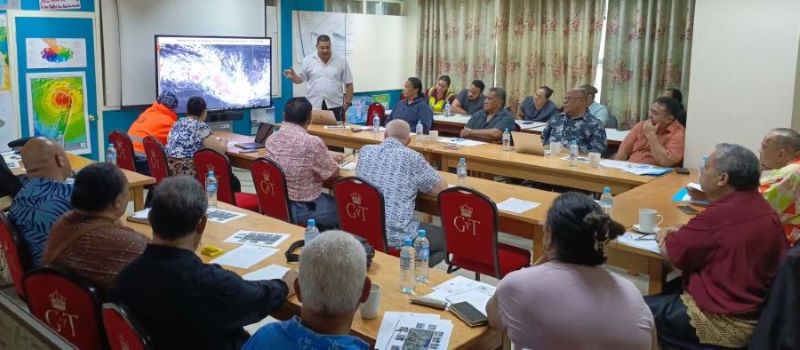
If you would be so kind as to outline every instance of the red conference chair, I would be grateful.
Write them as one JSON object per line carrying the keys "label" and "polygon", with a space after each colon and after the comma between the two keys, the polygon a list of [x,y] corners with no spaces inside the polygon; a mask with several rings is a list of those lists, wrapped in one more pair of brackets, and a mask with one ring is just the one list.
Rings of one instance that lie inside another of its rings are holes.
{"label": "red conference chair", "polygon": [[255,160],[251,165],[251,175],[262,214],[285,221],[285,222],[294,223],[289,206],[289,201],[287,185],[284,171],[277,163],[272,160],[265,157],[262,157]]}
{"label": "red conference chair", "polygon": [[334,198],[337,204],[338,216],[341,229],[366,239],[369,244],[382,251],[399,255],[399,250],[394,249],[390,252],[387,245],[384,197],[379,189],[359,177],[346,177],[335,182],[333,186]]}
{"label": "red conference chair", "polygon": [[152,136],[148,136],[143,139],[143,146],[145,150],[146,157],[151,174],[155,178],[156,183],[160,183],[164,178],[170,177],[168,164],[165,152],[163,147],[159,140]]}
{"label": "red conference chair", "polygon": [[445,260],[448,265],[448,273],[463,267],[476,273],[476,280],[482,274],[493,276],[500,279],[510,272],[529,266],[531,262],[531,255],[530,251],[497,242],[498,222],[496,205],[486,196],[472,189],[461,187],[453,187],[441,192],[438,197],[438,203],[447,249]]}
{"label": "red conference chair", "polygon": [[59,270],[51,268],[40,268],[26,274],[23,280],[27,304],[31,313],[72,344],[77,348],[82,350],[107,349],[101,318],[100,305],[96,289],[91,283]]}
{"label": "red conference chair", "polygon": [[102,318],[107,340],[111,350],[145,350],[151,348],[150,339],[136,321],[132,317],[123,306],[112,303],[104,303],[102,306]]}
{"label": "red conference chair", "polygon": [[134,154],[132,142],[128,135],[119,131],[114,131],[109,134],[109,141],[114,147],[117,153],[117,166],[120,168],[135,172]]}
{"label": "red conference chair", "polygon": [[0,212],[0,247],[5,258],[15,290],[20,298],[25,299],[25,292],[23,286],[23,275],[30,266],[30,258],[27,253],[27,249],[21,246],[19,238],[15,228],[6,215]]}
{"label": "red conference chair", "polygon": [[385,108],[380,102],[374,102],[369,105],[367,114],[368,118],[368,123],[370,123],[375,113],[377,113],[380,119],[381,126],[385,126],[387,117],[385,113]]}
{"label": "red conference chair", "polygon": [[211,149],[205,148],[196,152],[193,158],[196,170],[196,178],[201,184],[205,184],[205,180],[209,171],[213,170],[218,181],[217,198],[218,200],[238,207],[256,212],[259,212],[259,202],[256,194],[239,192],[233,192],[231,178],[232,175],[231,166],[227,158],[220,153]]}

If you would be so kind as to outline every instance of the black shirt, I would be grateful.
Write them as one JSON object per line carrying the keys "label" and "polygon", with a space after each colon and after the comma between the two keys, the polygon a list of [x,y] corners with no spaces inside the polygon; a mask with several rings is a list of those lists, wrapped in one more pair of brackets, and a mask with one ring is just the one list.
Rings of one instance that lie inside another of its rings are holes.
{"label": "black shirt", "polygon": [[257,322],[282,305],[288,293],[287,285],[282,280],[258,281],[246,281],[236,274],[215,264],[206,264],[193,252],[185,249],[149,244],[142,255],[120,272],[111,295],[113,299],[128,307],[133,316],[149,335],[156,349],[239,349],[249,337],[242,327]]}

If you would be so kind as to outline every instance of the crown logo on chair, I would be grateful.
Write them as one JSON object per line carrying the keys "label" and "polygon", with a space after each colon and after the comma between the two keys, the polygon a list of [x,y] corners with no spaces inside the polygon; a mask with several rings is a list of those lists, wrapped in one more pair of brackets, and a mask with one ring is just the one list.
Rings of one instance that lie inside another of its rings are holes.
{"label": "crown logo on chair", "polygon": [[473,208],[472,208],[466,204],[463,204],[463,205],[459,207],[461,213],[461,217],[462,216],[466,218],[471,218],[473,212]]}
{"label": "crown logo on chair", "polygon": [[49,293],[49,297],[51,304],[51,305],[55,310],[64,311],[66,310],[66,297],[61,294],[60,294],[57,290],[50,294]]}
{"label": "crown logo on chair", "polygon": [[362,198],[359,193],[353,193],[351,196],[351,200],[355,205],[359,205],[360,207]]}
{"label": "crown logo on chair", "polygon": [[262,178],[264,182],[270,182],[270,174],[267,172],[263,172],[262,174]]}

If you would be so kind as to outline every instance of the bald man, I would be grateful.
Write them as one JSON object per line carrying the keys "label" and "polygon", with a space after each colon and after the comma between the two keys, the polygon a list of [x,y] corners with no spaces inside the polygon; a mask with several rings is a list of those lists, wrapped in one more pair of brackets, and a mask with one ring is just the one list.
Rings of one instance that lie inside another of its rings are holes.
{"label": "bald man", "polygon": [[386,223],[387,246],[393,249],[399,249],[407,238],[416,238],[418,229],[425,229],[430,243],[430,267],[434,266],[444,259],[444,242],[441,228],[416,221],[414,217],[415,199],[419,192],[435,196],[443,190],[448,188],[447,183],[425,160],[419,153],[407,147],[410,141],[410,125],[403,120],[391,120],[386,126],[385,139],[381,144],[364,146],[359,153],[356,174],[381,190],[384,196]]}
{"label": "bald man", "polygon": [[793,247],[800,239],[800,195],[800,134],[793,129],[785,128],[777,128],[771,130],[762,140],[759,157],[762,173],[759,190],[781,217],[788,244]]}
{"label": "bald man", "polygon": [[15,225],[23,244],[28,250],[34,267],[40,266],[45,244],[52,225],[59,217],[71,208],[70,202],[73,186],[64,182],[72,172],[67,156],[62,147],[51,141],[40,137],[29,139],[21,151],[21,157],[27,173],[27,179],[23,181],[23,186],[15,197],[10,208],[10,219]]}

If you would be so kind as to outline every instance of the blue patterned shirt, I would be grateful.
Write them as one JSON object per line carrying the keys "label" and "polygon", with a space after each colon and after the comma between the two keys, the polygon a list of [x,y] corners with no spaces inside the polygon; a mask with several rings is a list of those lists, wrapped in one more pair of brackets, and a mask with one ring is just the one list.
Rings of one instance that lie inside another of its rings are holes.
{"label": "blue patterned shirt", "polygon": [[172,127],[168,136],[167,144],[165,150],[167,157],[176,158],[193,158],[195,152],[203,148],[203,140],[211,134],[211,130],[207,123],[203,122],[191,117],[185,117],[176,122]]}
{"label": "blue patterned shirt", "polygon": [[298,317],[295,316],[291,319],[286,321],[270,323],[260,328],[243,346],[241,350],[282,349],[288,350],[299,349],[349,350],[354,350],[369,349],[369,345],[357,337],[348,335],[329,335],[319,334],[308,328],[303,325]]}
{"label": "blue patterned shirt", "polygon": [[580,153],[596,152],[603,153],[607,147],[605,127],[603,123],[588,112],[576,119],[572,119],[563,112],[552,117],[542,132],[542,141],[544,145],[548,145],[551,141],[565,143],[570,143],[576,140]]}
{"label": "blue patterned shirt", "polygon": [[414,218],[415,200],[418,192],[429,192],[439,183],[440,179],[439,173],[427,163],[421,154],[407,147],[395,138],[389,138],[380,144],[364,146],[359,153],[356,172],[358,176],[375,186],[381,191],[384,197],[388,246],[393,247],[401,247],[405,238],[415,238],[419,224]]}
{"label": "blue patterned shirt", "polygon": [[15,226],[22,242],[31,254],[33,266],[40,266],[46,242],[52,225],[60,216],[71,209],[71,197],[74,186],[43,177],[36,177],[27,179],[14,199],[9,211],[10,220]]}

